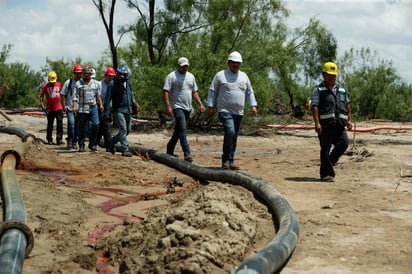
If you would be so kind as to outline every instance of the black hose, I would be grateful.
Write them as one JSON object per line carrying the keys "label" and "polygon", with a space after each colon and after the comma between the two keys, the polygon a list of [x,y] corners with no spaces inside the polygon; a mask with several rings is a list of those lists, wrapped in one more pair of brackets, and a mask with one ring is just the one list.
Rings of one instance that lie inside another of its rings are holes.
{"label": "black hose", "polygon": [[[1,178],[1,190],[4,210],[3,215],[4,222],[0,225],[0,274],[14,274],[21,273],[24,259],[32,250],[34,243],[34,238],[32,233],[26,224],[27,220],[24,203],[19,191],[15,174],[15,169],[19,160],[30,144],[32,139],[26,137],[27,142],[14,147],[16,149],[7,151],[2,155]],[[12,127],[12,131],[17,133],[21,136],[29,136],[23,131]],[[5,132],[11,133],[7,130]]]}
{"label": "black hose", "polygon": [[229,171],[218,169],[213,169],[201,167],[187,162],[167,154],[158,152],[152,149],[137,146],[133,146],[129,149],[136,154],[145,155],[154,160],[176,169],[191,176],[205,180],[217,181],[230,183],[236,185],[240,185],[251,191],[261,198],[272,211],[277,222],[278,228],[276,235],[268,245],[254,255],[245,260],[236,271],[237,274],[270,274],[279,271],[285,264],[293,252],[297,243],[299,232],[299,228],[296,216],[293,210],[285,198],[275,189],[266,183],[249,175],[238,172]]}

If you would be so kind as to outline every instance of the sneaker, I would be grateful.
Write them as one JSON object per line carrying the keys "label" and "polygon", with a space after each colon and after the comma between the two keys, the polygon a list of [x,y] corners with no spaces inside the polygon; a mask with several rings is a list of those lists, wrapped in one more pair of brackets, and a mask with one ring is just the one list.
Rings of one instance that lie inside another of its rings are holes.
{"label": "sneaker", "polygon": [[222,164],[222,169],[229,170],[230,168],[230,163],[229,162],[225,162],[223,163]]}
{"label": "sneaker", "polygon": [[72,144],[71,147],[72,149],[76,150],[77,149],[77,145],[76,144]]}
{"label": "sneaker", "polygon": [[53,142],[52,141],[48,141],[48,145],[53,145]]}
{"label": "sneaker", "polygon": [[85,152],[85,148],[84,145],[80,145],[79,148],[78,152]]}
{"label": "sneaker", "polygon": [[129,150],[125,150],[122,152],[122,156],[128,157],[132,157],[133,155]]}
{"label": "sneaker", "polygon": [[179,158],[178,155],[172,153],[168,153],[167,151],[167,154],[174,157]]}
{"label": "sneaker", "polygon": [[330,176],[324,176],[326,177],[322,177],[321,180],[321,181],[326,182],[334,182],[334,177]]}
{"label": "sneaker", "polygon": [[93,152],[97,151],[97,147],[94,145],[90,146],[89,144],[89,150]]}
{"label": "sneaker", "polygon": [[61,140],[57,140],[57,144],[56,142],[57,145],[62,145],[63,144]]}
{"label": "sneaker", "polygon": [[187,156],[183,159],[187,162],[192,163],[193,161],[193,160],[191,156]]}
{"label": "sneaker", "polygon": [[230,163],[229,165],[231,170],[239,170],[240,168],[241,167],[234,165],[236,164]]}

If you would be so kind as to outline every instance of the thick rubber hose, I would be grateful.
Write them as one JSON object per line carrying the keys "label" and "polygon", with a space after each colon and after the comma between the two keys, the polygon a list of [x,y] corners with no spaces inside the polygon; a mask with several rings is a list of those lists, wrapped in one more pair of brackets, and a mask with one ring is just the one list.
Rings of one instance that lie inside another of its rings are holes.
{"label": "thick rubber hose", "polygon": [[[34,238],[32,233],[26,224],[27,220],[26,213],[23,200],[20,194],[15,174],[15,170],[17,162],[27,150],[33,140],[29,137],[25,143],[21,143],[18,147],[20,149],[6,151],[2,156],[1,177],[1,188],[4,211],[3,217],[4,221],[0,227],[0,274],[13,274],[21,273],[23,265],[24,259],[32,250],[34,243]],[[27,136],[22,130],[23,136]]]}
{"label": "thick rubber hose", "polygon": [[276,234],[272,241],[264,248],[254,255],[244,261],[238,269],[236,273],[241,274],[253,274],[257,273],[262,274],[267,274],[274,273],[283,267],[293,252],[297,243],[299,232],[299,228],[296,216],[286,199],[275,189],[261,180],[239,172],[229,171],[218,169],[203,168],[179,159],[170,155],[142,147],[134,146],[129,149],[136,154],[145,155],[151,159],[164,164],[196,178],[204,180],[218,181],[242,186],[251,191],[260,197],[270,209],[273,213],[277,222],[278,229]]}

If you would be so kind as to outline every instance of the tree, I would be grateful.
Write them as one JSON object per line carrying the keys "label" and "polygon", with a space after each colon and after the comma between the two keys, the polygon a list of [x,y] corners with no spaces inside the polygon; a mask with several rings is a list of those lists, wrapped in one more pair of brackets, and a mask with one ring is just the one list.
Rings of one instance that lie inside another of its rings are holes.
{"label": "tree", "polygon": [[6,63],[13,45],[7,44],[9,45],[4,45],[0,54],[0,86],[3,91],[1,96],[0,107],[13,108],[31,106],[38,106],[39,89],[43,80],[39,72],[35,72],[26,64],[18,62],[10,64]]}
{"label": "tree", "polygon": [[[112,63],[114,68],[117,68],[118,64],[117,47],[117,45],[114,40],[114,15],[116,3],[116,0],[107,1],[107,2],[103,0],[92,0],[93,3],[97,9],[104,25],[109,43],[110,50],[112,57]],[[121,36],[120,35],[119,42],[121,38]]]}

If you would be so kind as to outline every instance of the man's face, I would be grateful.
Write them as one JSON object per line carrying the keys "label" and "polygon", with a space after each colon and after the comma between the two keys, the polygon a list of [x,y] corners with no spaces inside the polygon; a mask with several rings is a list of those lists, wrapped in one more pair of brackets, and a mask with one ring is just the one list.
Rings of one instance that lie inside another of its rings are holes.
{"label": "man's face", "polygon": [[228,61],[228,66],[230,70],[234,73],[238,72],[240,68],[241,64],[240,62]]}
{"label": "man's face", "polygon": [[188,65],[186,65],[182,66],[178,65],[178,71],[183,74],[187,72],[188,70]]}
{"label": "man's face", "polygon": [[83,72],[83,78],[85,81],[89,81],[91,78],[91,73],[89,72]]}
{"label": "man's face", "polygon": [[324,80],[328,87],[329,86],[334,86],[336,82],[337,75],[330,74],[326,73],[323,73]]}

